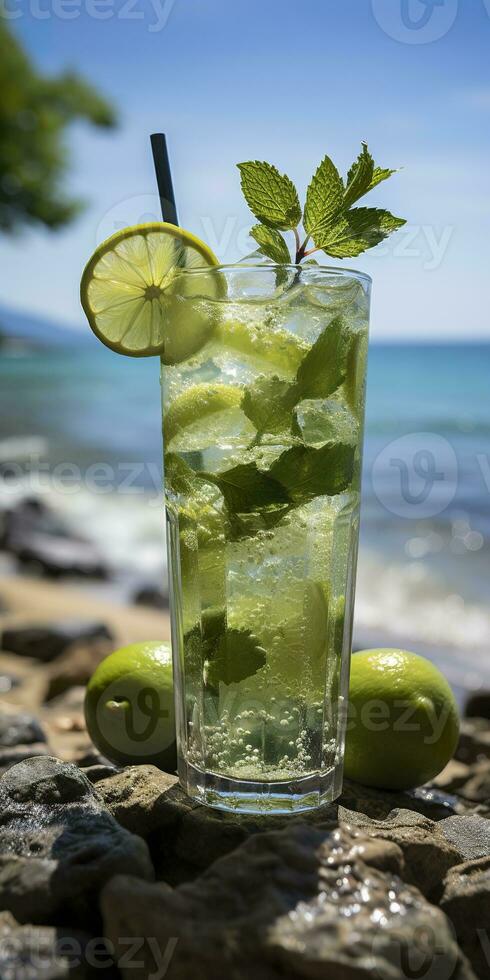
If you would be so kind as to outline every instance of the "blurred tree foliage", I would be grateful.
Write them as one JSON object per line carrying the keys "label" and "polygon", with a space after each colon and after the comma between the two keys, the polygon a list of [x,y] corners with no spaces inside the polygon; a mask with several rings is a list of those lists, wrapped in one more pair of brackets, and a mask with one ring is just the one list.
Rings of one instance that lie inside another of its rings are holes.
{"label": "blurred tree foliage", "polygon": [[68,72],[53,78],[44,77],[36,70],[4,21],[0,17],[0,231],[11,231],[24,222],[38,222],[52,229],[58,228],[71,220],[82,207],[82,202],[66,197],[62,190],[62,181],[67,169],[68,159],[63,137],[66,126],[77,118],[84,118],[96,126],[109,127],[116,123],[113,109],[90,85],[73,73]]}

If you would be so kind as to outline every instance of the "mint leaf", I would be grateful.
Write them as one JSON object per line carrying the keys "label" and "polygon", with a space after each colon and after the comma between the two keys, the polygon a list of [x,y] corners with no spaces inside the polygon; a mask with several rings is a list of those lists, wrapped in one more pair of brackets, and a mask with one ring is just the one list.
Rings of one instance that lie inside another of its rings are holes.
{"label": "mint leaf", "polygon": [[266,473],[259,470],[255,461],[238,465],[220,474],[201,473],[200,476],[218,487],[223,495],[228,509],[233,514],[248,513],[277,504],[286,504],[290,502],[290,498],[282,485]]}
{"label": "mint leaf", "polygon": [[353,257],[378,244],[391,233],[405,224],[405,220],[391,215],[388,211],[372,208],[352,208],[321,236],[317,242],[318,246],[329,255],[338,258]]}
{"label": "mint leaf", "polygon": [[238,683],[255,674],[266,662],[266,652],[260,645],[258,640],[249,630],[229,628],[218,637],[213,649],[209,650],[204,663],[204,681],[208,686],[217,689],[220,682],[225,684]]}
{"label": "mint leaf", "polygon": [[164,470],[166,483],[173,493],[187,495],[195,490],[197,481],[196,475],[183,459],[173,452],[166,452],[164,458]]}
{"label": "mint leaf", "polygon": [[349,207],[367,192],[370,188],[374,170],[374,161],[369,151],[366,143],[363,143],[361,152],[356,160],[348,172],[346,189],[344,195],[344,206]]}
{"label": "mint leaf", "polygon": [[384,169],[377,167],[375,167],[370,185],[368,189],[369,191],[383,181],[389,178],[393,174],[399,172],[395,169]]}
{"label": "mint leaf", "polygon": [[368,149],[367,143],[363,143],[361,152],[357,159],[351,167],[348,174],[346,190],[344,196],[344,205],[350,206],[381,182],[387,179],[398,171],[391,169],[384,169],[374,166],[374,161]]}
{"label": "mint leaf", "polygon": [[299,391],[299,398],[326,398],[341,384],[345,377],[347,346],[346,329],[342,317],[337,316],[327,325],[300,364],[297,374],[297,384]]}
{"label": "mint leaf", "polygon": [[250,234],[259,245],[261,253],[269,257],[276,263],[290,264],[291,258],[288,247],[284,239],[278,230],[274,228],[270,228],[263,224],[257,224],[251,228]]}
{"label": "mint leaf", "polygon": [[265,376],[258,377],[254,382],[245,389],[241,405],[243,411],[253,424],[259,434],[284,432],[290,429],[291,421],[291,411],[298,399],[299,394],[295,385],[274,375],[269,377]]}
{"label": "mint leaf", "polygon": [[309,236],[313,238],[314,243],[318,246],[318,239],[325,235],[325,231],[330,225],[343,206],[344,187],[342,179],[337,169],[329,157],[325,156],[318,168],[308,187],[304,215],[304,226]]}
{"label": "mint leaf", "polygon": [[269,473],[276,480],[281,483],[294,503],[299,504],[306,502],[317,496],[338,494],[346,489],[352,481],[355,449],[352,445],[340,443],[328,443],[319,449],[305,446],[296,446],[285,451],[270,468]]}
{"label": "mint leaf", "polygon": [[266,663],[266,653],[250,630],[244,629],[228,628],[226,624],[226,613],[224,608],[217,607],[204,610],[201,617],[201,621],[184,635],[185,668],[195,681],[203,680],[209,687],[217,689],[220,681],[226,684],[239,682],[256,673]]}
{"label": "mint leaf", "polygon": [[296,228],[301,218],[301,207],[296,189],[290,179],[285,175],[281,175],[277,168],[265,162],[255,161],[250,161],[238,164],[241,176],[241,184],[244,195],[251,210],[260,222],[271,228],[286,230]]}

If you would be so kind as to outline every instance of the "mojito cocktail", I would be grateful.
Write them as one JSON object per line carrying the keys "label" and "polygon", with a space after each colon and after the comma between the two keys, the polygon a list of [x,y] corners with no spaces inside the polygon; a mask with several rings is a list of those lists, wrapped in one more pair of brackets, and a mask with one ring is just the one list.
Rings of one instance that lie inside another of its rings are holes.
{"label": "mojito cocktail", "polygon": [[181,273],[182,337],[198,338],[178,364],[161,363],[165,481],[180,777],[186,791],[204,803],[237,810],[280,812],[312,807],[335,798],[340,791],[346,710],[359,516],[361,458],[370,279],[362,274],[314,266],[242,265]]}
{"label": "mojito cocktail", "polygon": [[[154,133],[152,144],[162,212],[167,219],[123,228],[97,247],[81,275],[81,301],[92,331],[111,350],[133,357],[161,357],[165,499],[167,519],[175,706],[180,780],[189,795],[203,803],[237,811],[284,813],[315,807],[335,799],[341,790],[358,535],[370,278],[359,272],[322,266],[311,256],[322,252],[336,260],[360,256],[406,223],[381,207],[357,207],[359,201],[396,172],[376,165],[366,143],[344,177],[326,154],[310,179],[303,207],[292,179],[267,161],[251,160],[238,164],[242,192],[256,221],[249,233],[259,248],[253,261],[224,267],[207,244],[178,225],[165,137]],[[155,721],[167,719],[165,736],[173,736],[167,708],[161,703]]]}

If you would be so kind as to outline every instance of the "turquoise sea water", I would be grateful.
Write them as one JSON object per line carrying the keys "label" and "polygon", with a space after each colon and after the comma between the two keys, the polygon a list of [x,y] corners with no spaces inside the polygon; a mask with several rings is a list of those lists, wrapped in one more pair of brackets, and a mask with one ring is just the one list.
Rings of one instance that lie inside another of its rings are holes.
{"label": "turquoise sea water", "polygon": [[[369,363],[361,541],[356,621],[359,638],[392,637],[440,650],[474,686],[490,671],[487,654],[490,629],[489,596],[490,546],[490,345],[396,345],[371,345]],[[128,362],[93,343],[74,348],[32,352],[0,352],[0,461],[17,460],[17,473],[0,487],[4,502],[27,490],[44,493],[99,542],[115,566],[154,579],[162,574],[163,526],[161,507],[161,432],[157,359]]]}

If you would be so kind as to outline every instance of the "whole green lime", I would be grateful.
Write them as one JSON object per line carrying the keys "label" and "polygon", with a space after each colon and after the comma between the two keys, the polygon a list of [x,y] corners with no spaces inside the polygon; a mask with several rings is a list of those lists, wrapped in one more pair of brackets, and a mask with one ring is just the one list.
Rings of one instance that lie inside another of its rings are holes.
{"label": "whole green lime", "polygon": [[159,642],[133,643],[115,651],[101,662],[88,683],[85,699],[85,718],[90,737],[102,754],[120,765],[151,763],[168,772],[173,772],[176,767],[175,718],[173,691],[171,644]]}
{"label": "whole green lime", "polygon": [[447,681],[435,665],[419,655],[398,649],[375,649],[358,652],[352,657],[345,759],[345,775],[352,780],[382,789],[406,789],[421,785],[436,776],[452,757],[458,741],[459,719],[455,698]]}

